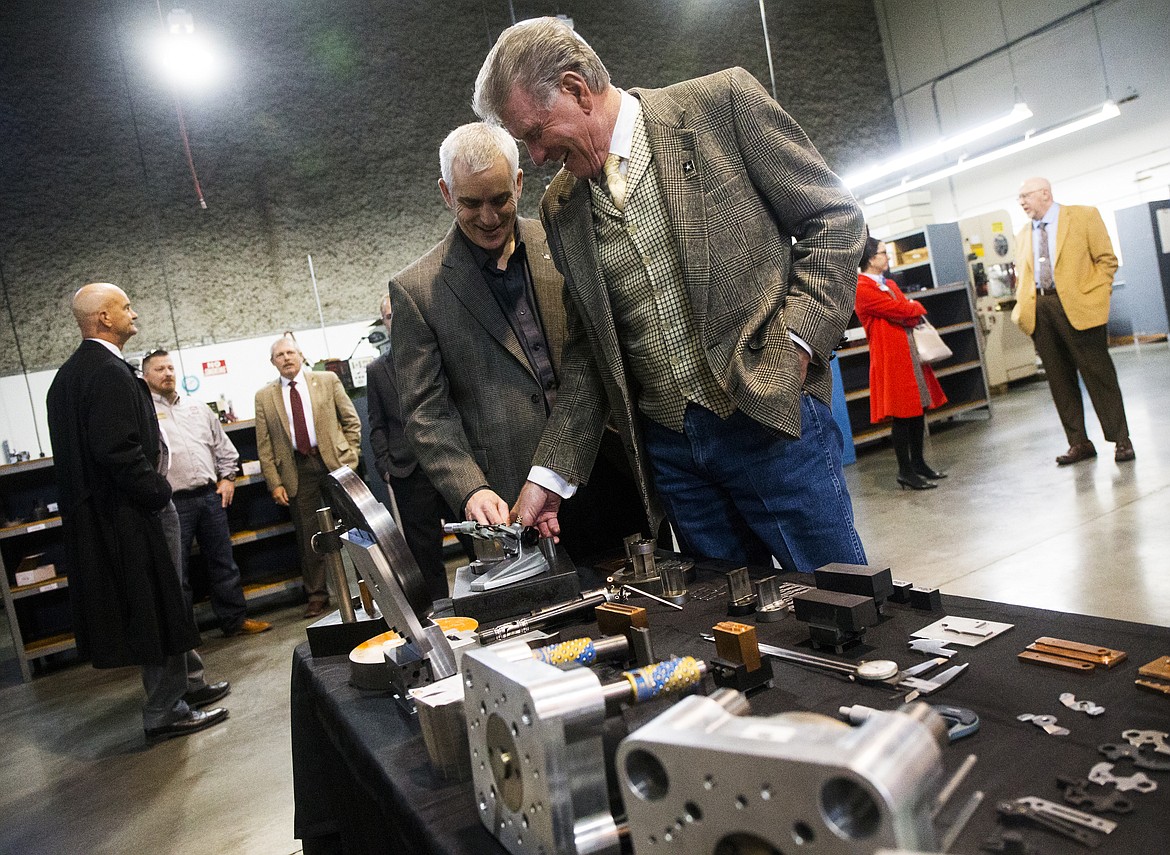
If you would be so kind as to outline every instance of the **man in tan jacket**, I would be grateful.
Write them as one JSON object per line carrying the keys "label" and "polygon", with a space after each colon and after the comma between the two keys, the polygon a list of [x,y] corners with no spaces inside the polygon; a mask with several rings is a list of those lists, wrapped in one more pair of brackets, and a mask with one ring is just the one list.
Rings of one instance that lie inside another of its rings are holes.
{"label": "man in tan jacket", "polygon": [[260,389],[255,398],[257,450],[262,472],[274,501],[289,508],[296,531],[308,604],[304,616],[312,619],[323,614],[329,602],[324,561],[311,548],[311,537],[317,530],[315,511],[323,506],[322,483],[327,473],[343,465],[356,468],[360,451],[361,422],[336,373],[305,370],[299,348],[293,339],[283,336],[271,346],[271,361],[281,376]]}
{"label": "man in tan jacket", "polygon": [[1109,353],[1106,328],[1113,279],[1118,263],[1100,213],[1091,206],[1062,206],[1054,201],[1050,181],[1039,177],[1027,179],[1020,187],[1019,203],[1032,222],[1017,235],[1018,259],[1017,302],[1012,318],[1033,340],[1044,367],[1052,395],[1069,443],[1069,450],[1055,458],[1058,465],[1064,466],[1095,457],[1097,452],[1086,431],[1084,410],[1078,376],[1083,380],[1107,441],[1115,442],[1115,461],[1124,463],[1135,459],[1115,368]]}

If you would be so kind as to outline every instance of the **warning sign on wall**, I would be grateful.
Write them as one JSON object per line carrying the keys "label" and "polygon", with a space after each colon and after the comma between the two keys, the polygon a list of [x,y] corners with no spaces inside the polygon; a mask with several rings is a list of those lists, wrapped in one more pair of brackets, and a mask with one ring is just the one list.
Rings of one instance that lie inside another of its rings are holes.
{"label": "warning sign on wall", "polygon": [[202,362],[203,373],[205,376],[222,375],[227,373],[226,360],[214,360]]}

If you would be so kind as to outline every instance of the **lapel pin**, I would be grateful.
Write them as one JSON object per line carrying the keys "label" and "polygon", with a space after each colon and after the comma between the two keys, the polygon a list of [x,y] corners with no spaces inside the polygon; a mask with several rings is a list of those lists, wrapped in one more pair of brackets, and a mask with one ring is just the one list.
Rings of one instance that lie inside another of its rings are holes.
{"label": "lapel pin", "polygon": [[695,170],[694,164],[692,160],[688,160],[684,162],[682,167],[684,174],[688,175],[692,174]]}

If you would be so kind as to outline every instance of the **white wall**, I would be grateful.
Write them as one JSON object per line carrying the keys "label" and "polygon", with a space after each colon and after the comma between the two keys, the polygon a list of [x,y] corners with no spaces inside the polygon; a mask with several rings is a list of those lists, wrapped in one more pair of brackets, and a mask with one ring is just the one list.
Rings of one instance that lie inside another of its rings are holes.
{"label": "white wall", "polygon": [[[1018,229],[1026,220],[1015,199],[1023,179],[1039,174],[1052,180],[1057,201],[1099,206],[1112,232],[1114,209],[1170,197],[1170,65],[1165,58],[1170,39],[1170,3],[1165,0],[1110,0],[1078,15],[1077,11],[1095,4],[1074,0],[875,0],[897,120],[904,147],[912,149],[1009,111],[1018,93],[1035,114],[1032,120],[975,145],[972,155],[1023,134],[1023,130],[1048,128],[1103,104],[1107,93],[1117,102],[1137,94],[1137,98],[1120,104],[1121,116],[1108,122],[994,162],[930,186],[935,221],[949,221],[1006,207]],[[932,88],[930,81],[1070,13],[1072,19],[943,80]],[[946,165],[953,157],[921,166],[921,173]]]}
{"label": "white wall", "polygon": [[[218,401],[221,395],[230,401],[238,419],[251,419],[254,415],[254,394],[262,386],[278,376],[269,359],[270,348],[277,334],[262,337],[186,348],[171,352],[178,372],[199,385],[190,396],[204,402]],[[26,379],[23,375],[0,377],[0,440],[7,439],[12,450],[28,451],[33,458],[52,454],[46,421],[45,398],[56,371],[31,372]],[[294,332],[296,338],[310,363],[326,358],[368,357],[377,356],[377,351],[362,338],[371,330],[370,322],[362,322]],[[208,376],[203,373],[203,363],[223,359],[228,373]],[[130,356],[136,353],[132,339],[125,352]]]}

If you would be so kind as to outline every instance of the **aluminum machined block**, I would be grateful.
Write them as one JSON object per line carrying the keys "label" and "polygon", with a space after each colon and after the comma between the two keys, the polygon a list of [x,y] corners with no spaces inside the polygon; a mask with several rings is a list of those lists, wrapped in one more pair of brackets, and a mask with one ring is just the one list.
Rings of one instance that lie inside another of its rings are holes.
{"label": "aluminum machined block", "polygon": [[524,642],[508,641],[463,654],[462,666],[469,749],[476,804],[481,821],[512,855],[619,855],[619,833],[609,806],[602,740],[607,710],[600,681],[587,667],[564,669],[534,659],[531,649]]}
{"label": "aluminum machined block", "polygon": [[937,837],[931,810],[944,778],[938,723],[929,718],[936,715],[922,704],[915,714],[882,711],[855,728],[816,714],[786,713],[771,717],[735,716],[710,697],[691,696],[682,700],[624,739],[618,747],[616,766],[635,853],[789,852],[870,853],[882,847],[935,851]]}

